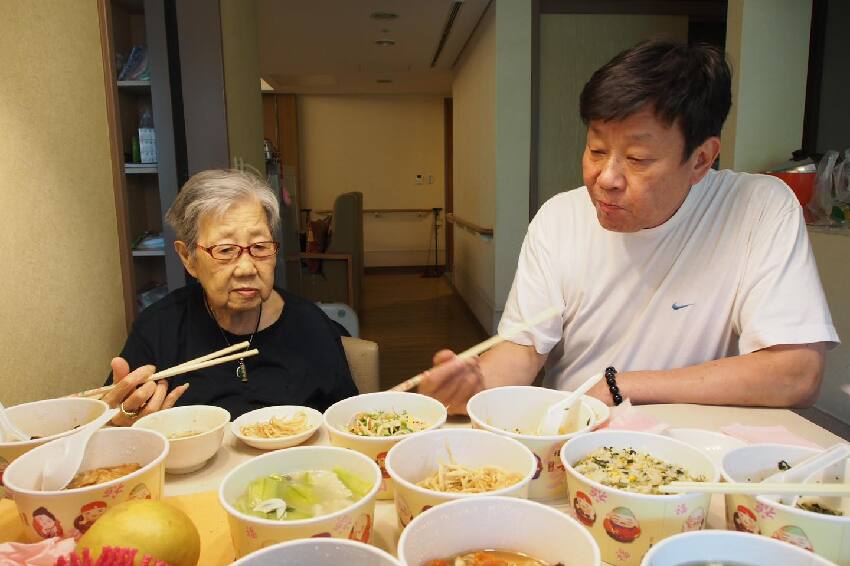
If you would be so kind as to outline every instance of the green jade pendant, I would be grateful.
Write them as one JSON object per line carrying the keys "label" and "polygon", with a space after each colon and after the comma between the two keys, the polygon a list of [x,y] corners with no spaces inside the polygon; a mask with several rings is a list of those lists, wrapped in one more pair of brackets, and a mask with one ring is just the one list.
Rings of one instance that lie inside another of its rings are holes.
{"label": "green jade pendant", "polygon": [[248,380],[247,370],[243,360],[241,358],[237,366],[236,375],[242,382],[247,382]]}

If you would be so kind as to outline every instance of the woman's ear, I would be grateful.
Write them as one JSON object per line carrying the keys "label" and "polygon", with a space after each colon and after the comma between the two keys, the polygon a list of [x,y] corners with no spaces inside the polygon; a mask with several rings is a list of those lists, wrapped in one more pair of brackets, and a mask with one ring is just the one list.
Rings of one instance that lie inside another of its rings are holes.
{"label": "woman's ear", "polygon": [[188,273],[197,279],[197,271],[195,267],[195,263],[194,258],[190,256],[188,247],[185,242],[178,240],[174,242],[174,247],[184,267]]}

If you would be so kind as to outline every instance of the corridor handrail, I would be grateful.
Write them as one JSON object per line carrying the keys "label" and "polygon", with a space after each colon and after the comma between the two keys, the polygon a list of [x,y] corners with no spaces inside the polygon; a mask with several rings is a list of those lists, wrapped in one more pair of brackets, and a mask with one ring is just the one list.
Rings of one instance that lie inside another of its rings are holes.
{"label": "corridor handrail", "polygon": [[484,227],[462,218],[453,213],[447,213],[446,218],[448,222],[455,224],[482,236],[492,237],[494,233],[494,228]]}

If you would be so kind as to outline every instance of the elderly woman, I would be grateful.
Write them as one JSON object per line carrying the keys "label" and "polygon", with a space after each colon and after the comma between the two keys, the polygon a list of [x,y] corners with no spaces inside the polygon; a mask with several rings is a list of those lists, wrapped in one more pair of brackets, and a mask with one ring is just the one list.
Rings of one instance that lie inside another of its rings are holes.
{"label": "elderly woman", "polygon": [[[197,173],[185,184],[165,217],[176,233],[175,247],[186,269],[198,282],[176,290],[138,315],[120,357],[111,360],[116,386],[103,400],[122,409],[113,422],[119,425],[131,424],[138,417],[179,404],[209,404],[226,408],[234,418],[248,411],[268,405],[305,405],[321,410],[340,399],[357,394],[335,324],[311,302],[274,287],[274,271],[278,246],[273,236],[279,227],[279,203],[270,188],[256,176],[237,171],[213,170]],[[260,355],[155,382],[145,382],[157,366],[163,369],[243,341],[250,341],[250,347],[259,349]]]}

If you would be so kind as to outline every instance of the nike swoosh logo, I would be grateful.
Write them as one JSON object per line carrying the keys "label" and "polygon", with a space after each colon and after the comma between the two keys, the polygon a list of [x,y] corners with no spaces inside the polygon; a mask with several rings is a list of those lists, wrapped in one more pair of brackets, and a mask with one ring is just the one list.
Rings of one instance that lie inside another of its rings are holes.
{"label": "nike swoosh logo", "polygon": [[693,305],[693,303],[687,304],[683,304],[673,303],[671,308],[675,311],[688,307]]}

